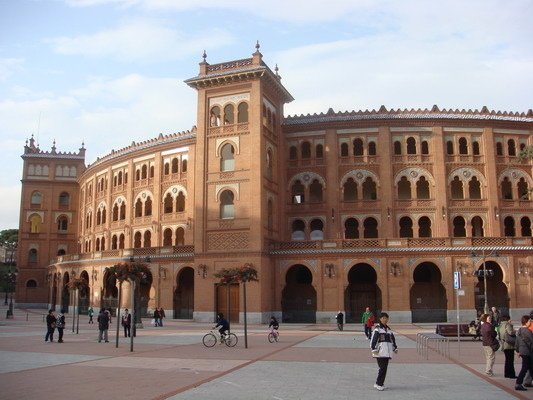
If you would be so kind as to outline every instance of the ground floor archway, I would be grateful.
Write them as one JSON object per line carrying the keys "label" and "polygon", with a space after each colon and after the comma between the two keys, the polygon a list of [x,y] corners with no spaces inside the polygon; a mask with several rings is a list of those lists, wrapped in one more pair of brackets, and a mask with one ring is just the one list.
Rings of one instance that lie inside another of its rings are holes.
{"label": "ground floor archway", "polygon": [[346,322],[355,323],[359,323],[363,313],[368,306],[375,315],[382,310],[382,296],[381,291],[377,284],[377,273],[371,265],[364,263],[359,263],[352,266],[348,274],[348,285],[345,291],[344,297],[346,317]]}
{"label": "ground floor archway", "polygon": [[176,288],[174,292],[174,300],[173,304],[174,312],[174,318],[179,319],[192,319],[194,310],[194,272],[193,268],[187,267],[180,271],[176,279]]}
{"label": "ground floor archway", "polygon": [[312,284],[312,273],[305,265],[294,265],[287,271],[286,278],[286,284],[282,292],[282,322],[291,323],[316,323],[317,298],[316,291]]}
{"label": "ground floor archway", "polygon": [[[498,308],[502,315],[509,315],[509,301],[510,301],[507,287],[503,281],[503,271],[497,262],[491,261],[486,261],[485,265],[485,269],[487,272],[487,301],[489,309],[494,306]],[[485,295],[483,271],[483,264],[481,263],[476,271],[477,279],[474,289],[475,303],[475,307],[478,312],[484,312]]]}
{"label": "ground floor archway", "polygon": [[412,322],[447,322],[447,305],[446,290],[441,282],[442,278],[440,270],[434,263],[429,262],[425,262],[418,265],[413,272],[413,284],[410,290],[410,306],[412,314]]}

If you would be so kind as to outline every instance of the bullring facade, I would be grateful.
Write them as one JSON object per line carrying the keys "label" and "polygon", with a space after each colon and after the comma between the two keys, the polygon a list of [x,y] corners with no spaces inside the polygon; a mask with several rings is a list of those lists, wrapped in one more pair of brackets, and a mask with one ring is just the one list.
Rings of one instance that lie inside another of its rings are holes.
{"label": "bullring facade", "polygon": [[229,302],[231,320],[243,319],[243,292],[239,285],[219,285],[213,274],[223,269],[251,263],[258,271],[259,281],[248,284],[247,309],[249,322],[266,322],[273,313],[286,322],[330,322],[337,310],[344,310],[349,321],[358,321],[365,307],[392,312],[396,321],[442,321],[455,319],[456,301],[453,278],[456,271],[462,276],[461,315],[469,321],[485,304],[483,266],[491,273],[487,280],[487,302],[518,316],[533,304],[532,289],[533,239],[532,160],[519,158],[519,153],[533,144],[533,112],[513,113],[483,110],[386,110],[339,112],[284,117],[284,104],[293,100],[277,72],[265,65],[258,49],[251,58],[211,65],[203,58],[198,75],[185,82],[198,92],[197,125],[190,131],[157,137],[107,154],[85,167],[83,146],[77,154],[40,151],[32,139],[24,147],[17,292],[18,304],[68,309],[74,304],[66,285],[73,278],[84,278],[89,286],[81,295],[81,308],[118,307],[116,283],[108,278],[107,268],[120,262],[141,261],[149,266],[151,273],[141,285],[139,295],[143,314],[162,306],[168,317],[212,321],[215,311],[226,311]]}

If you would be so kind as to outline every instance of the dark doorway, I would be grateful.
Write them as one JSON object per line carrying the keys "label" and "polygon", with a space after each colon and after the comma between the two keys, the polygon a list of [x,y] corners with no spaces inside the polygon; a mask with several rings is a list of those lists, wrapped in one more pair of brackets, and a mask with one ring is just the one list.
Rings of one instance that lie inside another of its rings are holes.
{"label": "dark doorway", "polygon": [[[238,323],[239,321],[240,303],[239,288],[239,284],[233,284],[229,285],[225,284],[220,284],[216,286],[217,298],[217,302],[216,307],[217,313],[222,313],[228,319],[228,300],[229,302],[229,317],[228,321]],[[229,291],[229,300],[228,297],[228,289]]]}
{"label": "dark doorway", "polygon": [[382,300],[381,291],[377,284],[377,275],[373,267],[365,263],[361,263],[353,266],[348,273],[348,286],[345,291],[345,300],[346,322],[360,322],[363,313],[368,306],[375,316],[382,310]]}
{"label": "dark doorway", "polygon": [[[509,315],[509,297],[507,287],[503,282],[503,272],[500,266],[495,261],[486,261],[485,266],[487,273],[487,301],[489,309],[494,306],[498,308],[502,315]],[[483,264],[481,263],[478,268],[477,274],[478,278],[474,289],[475,297],[475,304],[476,310],[483,311],[485,299],[484,292]]]}
{"label": "dark doorway", "polygon": [[316,311],[317,307],[316,292],[312,284],[312,274],[306,266],[302,265],[295,265],[290,268],[286,275],[286,285],[282,292],[282,321],[289,323],[316,323]]}
{"label": "dark doorway", "polygon": [[176,287],[174,294],[174,318],[179,319],[192,319],[194,310],[194,269],[187,267],[181,270],[177,278]]}
{"label": "dark doorway", "polygon": [[442,277],[439,269],[434,263],[426,262],[417,266],[413,273],[413,277],[414,283],[410,291],[410,303],[412,314],[412,323],[423,322],[447,322],[447,304],[446,291],[441,282]]}

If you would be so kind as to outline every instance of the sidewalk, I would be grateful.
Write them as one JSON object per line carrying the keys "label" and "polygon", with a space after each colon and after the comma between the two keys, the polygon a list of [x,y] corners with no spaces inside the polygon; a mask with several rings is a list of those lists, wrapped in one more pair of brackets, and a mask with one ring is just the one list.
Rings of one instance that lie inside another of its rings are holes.
{"label": "sidewalk", "polygon": [[[131,353],[129,339],[120,336],[119,347],[115,348],[116,317],[109,331],[109,343],[97,343],[97,324],[89,325],[87,316],[80,316],[79,334],[72,333],[72,319],[68,314],[64,343],[45,343],[44,310],[15,310],[15,319],[5,320],[6,308],[0,305],[0,399],[56,399],[60,397],[76,399],[91,399],[98,397],[121,399],[196,399],[200,400],[221,399],[261,400],[266,399],[327,399],[382,398],[383,394],[372,388],[378,371],[360,326],[348,324],[343,332],[333,331],[334,325],[281,325],[280,343],[268,343],[266,326],[254,325],[248,327],[248,350],[244,345],[243,325],[232,325],[232,330],[240,339],[235,349],[219,345],[206,349],[200,341],[213,325],[165,319],[163,327],[146,327],[138,330]],[[533,389],[522,393],[514,392],[514,380],[503,378],[503,353],[498,351],[493,379],[483,375],[484,359],[480,343],[465,339],[460,344],[460,350],[455,342],[450,344],[451,361],[430,350],[428,359],[417,354],[414,338],[419,331],[433,331],[433,326],[395,325],[392,320],[392,326],[398,334],[399,354],[390,364],[384,393],[397,399],[484,399],[533,399]]]}

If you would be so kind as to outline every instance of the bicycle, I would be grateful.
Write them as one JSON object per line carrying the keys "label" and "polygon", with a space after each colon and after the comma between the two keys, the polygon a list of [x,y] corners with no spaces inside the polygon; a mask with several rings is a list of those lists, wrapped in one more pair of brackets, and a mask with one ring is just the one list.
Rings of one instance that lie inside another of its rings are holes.
{"label": "bicycle", "polygon": [[271,329],[268,335],[268,341],[271,343],[280,341],[279,340],[279,333],[277,330],[273,329]]}
{"label": "bicycle", "polygon": [[229,347],[233,347],[238,343],[238,338],[235,334],[231,333],[221,336],[219,332],[215,330],[211,330],[210,332],[205,335],[202,340],[203,344],[207,347],[211,347],[215,346],[217,342],[223,343]]}

